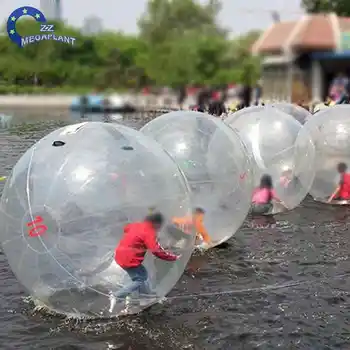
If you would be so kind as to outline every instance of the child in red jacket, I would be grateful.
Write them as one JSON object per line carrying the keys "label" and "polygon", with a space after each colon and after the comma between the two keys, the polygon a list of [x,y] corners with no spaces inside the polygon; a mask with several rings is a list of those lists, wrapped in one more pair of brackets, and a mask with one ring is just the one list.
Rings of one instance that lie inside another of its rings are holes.
{"label": "child in red jacket", "polygon": [[132,223],[125,226],[124,230],[124,234],[115,251],[115,261],[129,276],[132,282],[131,284],[126,286],[115,294],[110,293],[110,307],[109,312],[112,313],[118,299],[126,299],[126,309],[123,311],[127,312],[131,302],[130,295],[137,291],[141,294],[146,295],[152,294],[147,284],[148,274],[146,269],[142,264],[147,250],[150,250],[153,255],[163,260],[170,261],[177,261],[180,257],[164,250],[157,241],[157,231],[159,231],[164,221],[162,213],[153,213],[145,218],[143,222]]}

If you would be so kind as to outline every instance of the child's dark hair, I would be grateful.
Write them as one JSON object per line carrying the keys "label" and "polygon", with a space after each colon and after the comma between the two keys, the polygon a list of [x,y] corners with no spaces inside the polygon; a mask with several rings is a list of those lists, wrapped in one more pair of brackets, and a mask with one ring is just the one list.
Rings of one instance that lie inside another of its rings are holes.
{"label": "child's dark hair", "polygon": [[339,173],[342,173],[346,172],[347,168],[347,165],[345,163],[341,162],[342,163],[338,163],[337,168]]}
{"label": "child's dark hair", "polygon": [[163,224],[164,220],[164,219],[163,215],[159,212],[155,212],[151,214],[147,216],[146,215],[145,221],[152,223],[153,225],[157,225],[161,226]]}
{"label": "child's dark hair", "polygon": [[197,207],[194,209],[194,213],[199,214],[205,214],[205,210],[203,208]]}
{"label": "child's dark hair", "polygon": [[265,174],[261,177],[260,184],[260,188],[263,188],[272,189],[273,187],[272,177],[270,175],[266,174]]}

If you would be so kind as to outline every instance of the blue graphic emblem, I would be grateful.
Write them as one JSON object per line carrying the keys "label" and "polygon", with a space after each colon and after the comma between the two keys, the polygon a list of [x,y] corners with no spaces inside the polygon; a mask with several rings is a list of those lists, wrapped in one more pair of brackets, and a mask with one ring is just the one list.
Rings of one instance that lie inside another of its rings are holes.
{"label": "blue graphic emblem", "polygon": [[36,20],[38,22],[43,23],[47,22],[45,17],[43,13],[39,10],[33,7],[27,6],[29,7],[22,7],[17,9],[12,12],[8,19],[7,24],[7,31],[10,39],[21,48],[25,45],[22,44],[22,39],[23,39],[18,33],[16,30],[16,23],[18,19],[24,16],[30,16]]}
{"label": "blue graphic emblem", "polygon": [[[48,23],[43,13],[39,10],[35,8],[30,6],[25,6],[17,9],[12,12],[9,17],[7,23],[7,32],[10,39],[14,43],[21,48],[27,45],[46,40],[52,40],[68,44],[72,46],[74,45],[76,39],[73,37],[59,35],[55,35],[54,30],[54,25]],[[31,16],[35,21],[40,23],[40,31],[37,35],[25,36],[23,37],[17,32],[16,27],[17,20],[24,16]]]}

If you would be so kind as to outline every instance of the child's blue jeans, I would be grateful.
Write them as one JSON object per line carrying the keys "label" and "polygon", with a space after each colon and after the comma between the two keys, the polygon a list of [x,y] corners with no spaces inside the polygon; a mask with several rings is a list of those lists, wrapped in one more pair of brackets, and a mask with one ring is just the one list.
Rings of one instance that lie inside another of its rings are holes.
{"label": "child's blue jeans", "polygon": [[136,267],[126,268],[122,268],[129,276],[131,280],[131,283],[122,288],[120,291],[114,294],[116,298],[121,298],[121,299],[125,298],[134,292],[138,291],[141,294],[150,294],[150,290],[147,283],[148,275],[146,268],[142,264]]}

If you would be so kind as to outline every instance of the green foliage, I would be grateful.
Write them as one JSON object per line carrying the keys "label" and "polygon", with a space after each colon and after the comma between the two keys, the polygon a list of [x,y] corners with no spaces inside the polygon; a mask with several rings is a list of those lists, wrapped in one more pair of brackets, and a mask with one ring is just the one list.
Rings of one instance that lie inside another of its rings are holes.
{"label": "green foliage", "polygon": [[149,0],[146,11],[139,21],[139,26],[142,39],[147,41],[153,44],[162,43],[172,37],[186,35],[187,31],[195,30],[202,33],[223,32],[216,24],[217,16],[221,8],[220,2],[213,0],[207,4],[203,5],[193,0]]}
{"label": "green foliage", "polygon": [[[144,86],[149,85],[178,87],[189,84],[221,85],[232,82],[253,83],[259,78],[259,60],[250,56],[250,47],[257,38],[259,33],[253,32],[234,40],[228,40],[225,29],[217,25],[217,16],[222,5],[216,0],[212,0],[204,6],[193,0],[150,0],[145,13],[139,21],[140,33],[138,37],[121,33],[105,32],[97,36],[87,37],[78,30],[67,26],[62,23],[55,23],[55,35],[74,36],[76,40],[73,46],[55,41],[45,41],[25,46],[22,50],[13,44],[6,35],[0,36],[0,93],[34,93],[63,91],[68,92],[73,89],[80,91],[91,88],[102,90],[111,89],[139,89]],[[39,24],[31,19],[18,21],[17,28],[19,33],[26,36],[39,33]]]}
{"label": "green foliage", "polygon": [[326,13],[333,12],[340,16],[346,16],[344,17],[350,16],[350,2],[347,0],[302,0],[302,5],[308,13]]}

